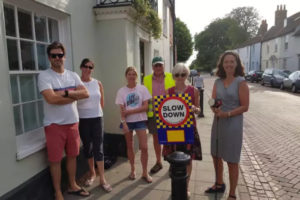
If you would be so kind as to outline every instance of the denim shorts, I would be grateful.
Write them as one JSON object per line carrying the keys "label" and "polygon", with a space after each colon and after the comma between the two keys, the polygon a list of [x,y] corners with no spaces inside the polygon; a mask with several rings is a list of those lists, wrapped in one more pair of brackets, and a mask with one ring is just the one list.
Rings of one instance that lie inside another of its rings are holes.
{"label": "denim shorts", "polygon": [[[127,122],[127,125],[130,131],[137,130],[143,130],[147,129],[146,121],[141,121],[137,122]],[[122,124],[121,123],[120,128],[123,128]]]}

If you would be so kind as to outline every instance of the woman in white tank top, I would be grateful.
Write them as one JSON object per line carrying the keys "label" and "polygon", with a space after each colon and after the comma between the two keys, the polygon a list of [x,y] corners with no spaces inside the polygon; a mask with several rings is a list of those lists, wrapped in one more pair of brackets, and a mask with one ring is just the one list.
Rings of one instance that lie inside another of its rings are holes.
{"label": "woman in white tank top", "polygon": [[112,189],[111,185],[107,183],[104,174],[104,164],[103,141],[104,137],[103,124],[103,111],[102,109],[104,105],[103,87],[101,82],[91,77],[91,74],[94,68],[94,63],[86,58],[81,61],[80,69],[82,70],[81,79],[84,84],[88,90],[90,95],[89,98],[84,99],[77,102],[77,106],[79,115],[79,128],[80,136],[83,144],[84,156],[88,159],[89,171],[89,176],[85,183],[88,186],[92,185],[96,177],[94,162],[96,162],[98,171],[99,173],[100,187],[106,191],[106,192],[110,192]]}

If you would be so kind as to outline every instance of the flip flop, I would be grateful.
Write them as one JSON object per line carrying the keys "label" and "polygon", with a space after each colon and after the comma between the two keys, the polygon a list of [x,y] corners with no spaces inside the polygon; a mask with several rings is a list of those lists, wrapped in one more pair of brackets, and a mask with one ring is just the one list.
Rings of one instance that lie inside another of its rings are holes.
{"label": "flip flop", "polygon": [[101,184],[100,187],[105,191],[108,193],[112,191],[112,188],[110,184],[106,183],[107,184]]}
{"label": "flip flop", "polygon": [[150,173],[153,174],[154,174],[161,170],[163,168],[162,164],[158,163],[157,163],[151,168]]}
{"label": "flip flop", "polygon": [[136,177],[135,173],[130,173],[128,177],[130,180],[135,180],[136,178]]}
{"label": "flip flop", "polygon": [[145,181],[145,182],[150,184],[151,182],[152,184],[152,180],[153,181],[151,176],[146,176],[148,177],[142,176],[141,179]]}
{"label": "flip flop", "polygon": [[95,179],[95,177],[92,177],[88,179],[85,181],[85,186],[90,186],[94,183]]}
{"label": "flip flop", "polygon": [[229,200],[235,200],[236,198],[236,196],[234,195],[228,195],[230,196],[226,199]]}
{"label": "flip flop", "polygon": [[75,195],[83,197],[88,197],[90,194],[88,191],[83,188],[78,189],[80,190],[74,191],[68,191],[68,194]]}

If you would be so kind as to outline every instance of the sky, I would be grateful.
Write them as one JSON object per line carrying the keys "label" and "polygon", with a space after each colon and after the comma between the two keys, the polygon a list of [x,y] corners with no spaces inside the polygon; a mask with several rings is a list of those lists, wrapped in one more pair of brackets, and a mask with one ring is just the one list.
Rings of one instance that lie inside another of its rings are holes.
{"label": "sky", "polygon": [[[267,19],[268,29],[274,25],[275,18],[275,12],[277,8],[277,5],[286,5],[287,13],[287,17],[288,17],[300,11],[300,0],[204,0],[176,0],[175,11],[177,17],[186,24],[191,33],[192,37],[197,33],[202,32],[213,20],[219,18],[223,18],[227,14],[231,12],[234,8],[246,6],[251,6],[256,8],[262,20]],[[195,51],[187,62],[188,66],[196,57],[196,52]]]}

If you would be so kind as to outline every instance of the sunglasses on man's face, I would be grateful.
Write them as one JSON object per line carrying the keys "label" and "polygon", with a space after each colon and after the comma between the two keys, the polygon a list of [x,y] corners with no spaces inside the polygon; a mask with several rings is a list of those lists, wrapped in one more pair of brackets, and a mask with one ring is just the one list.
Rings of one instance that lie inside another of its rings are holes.
{"label": "sunglasses on man's face", "polygon": [[59,58],[63,58],[64,56],[64,54],[50,54],[50,57],[54,59],[57,57]]}
{"label": "sunglasses on man's face", "polygon": [[155,68],[162,67],[163,67],[163,64],[155,64],[154,66]]}
{"label": "sunglasses on man's face", "polygon": [[176,78],[180,77],[184,78],[187,74],[186,73],[182,73],[182,74],[177,73],[174,75]]}
{"label": "sunglasses on man's face", "polygon": [[86,69],[88,69],[92,70],[94,67],[93,66],[83,65],[82,67]]}

